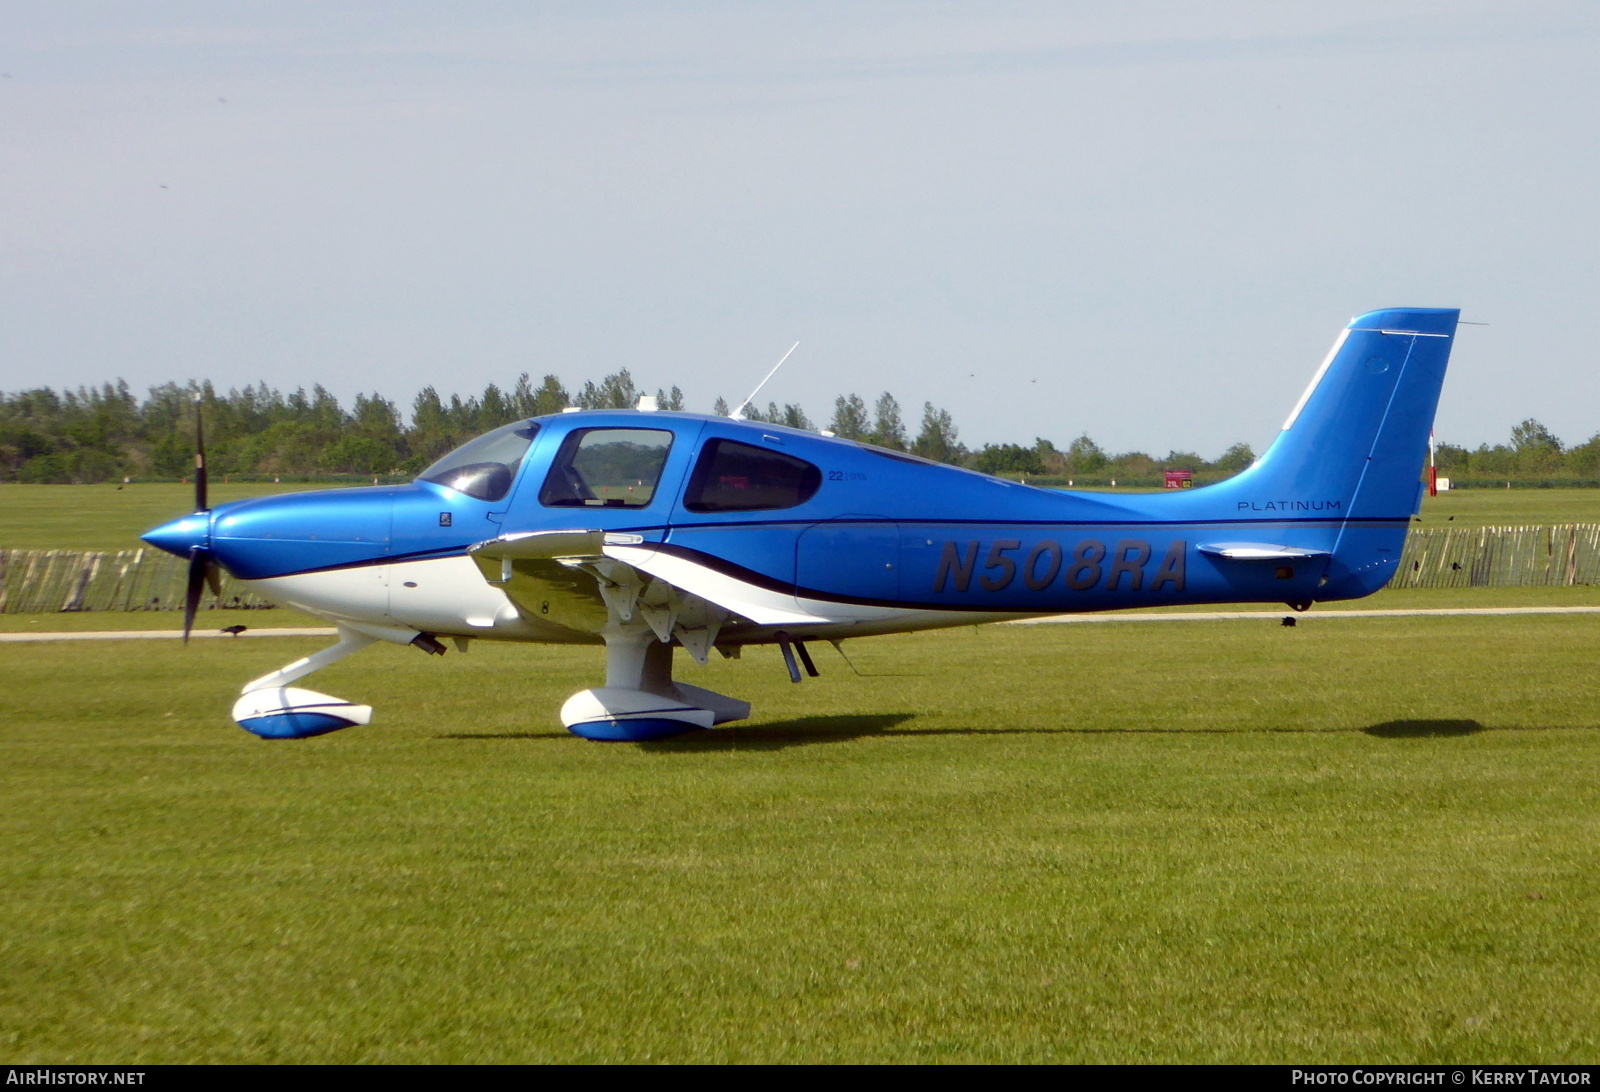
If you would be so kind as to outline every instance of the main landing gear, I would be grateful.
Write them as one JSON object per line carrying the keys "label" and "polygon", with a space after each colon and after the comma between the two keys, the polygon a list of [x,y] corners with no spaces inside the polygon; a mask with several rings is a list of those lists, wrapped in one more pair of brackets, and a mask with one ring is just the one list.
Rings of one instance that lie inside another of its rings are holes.
{"label": "main landing gear", "polygon": [[671,679],[674,645],[663,643],[651,626],[643,622],[624,623],[613,619],[603,632],[607,653],[606,686],[582,691],[569,698],[559,713],[564,727],[582,738],[606,741],[643,741],[661,739],[749,716],[749,703]]}

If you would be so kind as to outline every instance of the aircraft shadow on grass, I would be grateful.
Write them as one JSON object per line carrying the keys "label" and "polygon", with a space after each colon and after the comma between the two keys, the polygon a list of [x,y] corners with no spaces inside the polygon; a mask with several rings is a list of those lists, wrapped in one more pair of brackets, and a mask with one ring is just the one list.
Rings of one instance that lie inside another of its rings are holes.
{"label": "aircraft shadow on grass", "polygon": [[641,745],[644,750],[664,753],[748,750],[775,750],[804,745],[843,742],[870,736],[890,734],[909,735],[915,732],[890,732],[893,728],[915,717],[910,712],[872,715],[817,715],[753,726],[743,726],[699,732]]}
{"label": "aircraft shadow on grass", "polygon": [[[804,745],[846,742],[872,736],[1136,735],[1222,735],[1260,733],[1275,734],[1338,734],[1352,729],[1323,727],[1282,727],[1239,730],[1230,728],[1095,728],[1091,727],[941,728],[899,728],[916,717],[912,713],[892,714],[813,716],[771,723],[692,732],[665,740],[641,743],[640,748],[657,753],[695,753],[743,750],[775,750]],[[1387,721],[1356,730],[1380,739],[1420,739],[1461,737],[1494,730],[1472,719],[1417,719]],[[563,741],[571,738],[566,733],[553,732],[457,733],[436,737],[442,739],[492,741],[532,740]]]}
{"label": "aircraft shadow on grass", "polygon": [[[845,742],[866,736],[885,734],[892,728],[914,718],[909,712],[892,714],[813,716],[760,725],[723,728],[688,733],[665,740],[639,743],[640,748],[648,751],[666,753],[742,750],[772,750],[808,744]],[[572,738],[568,733],[552,732],[477,733],[454,733],[435,737],[440,739],[491,741],[529,740],[566,741]],[[896,735],[919,734],[914,732],[901,732]]]}
{"label": "aircraft shadow on grass", "polygon": [[1363,733],[1374,737],[1388,739],[1416,739],[1467,736],[1491,730],[1475,720],[1465,719],[1441,720],[1397,720],[1385,722],[1362,729]]}
{"label": "aircraft shadow on grass", "polygon": [[[645,750],[662,753],[679,753],[741,750],[774,750],[811,744],[844,742],[871,736],[1131,735],[1205,734],[1212,735],[1239,734],[1239,728],[1054,728],[1048,727],[895,729],[916,717],[912,713],[894,714],[813,716],[766,724],[694,732],[669,739],[639,744]],[[1461,737],[1493,730],[1471,719],[1389,720],[1357,731],[1380,739],[1419,739]],[[487,741],[540,740],[560,742],[571,738],[566,733],[553,732],[455,733],[436,737],[442,739]],[[1350,729],[1313,727],[1280,727],[1243,731],[1290,734],[1336,734]]]}

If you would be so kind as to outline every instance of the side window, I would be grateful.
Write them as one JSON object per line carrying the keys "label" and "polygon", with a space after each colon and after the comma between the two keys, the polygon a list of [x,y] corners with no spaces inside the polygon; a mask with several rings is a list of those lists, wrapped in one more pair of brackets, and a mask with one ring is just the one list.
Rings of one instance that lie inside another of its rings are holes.
{"label": "side window", "polygon": [[684,498],[684,507],[695,512],[741,511],[790,508],[809,501],[819,489],[822,478],[819,468],[805,461],[777,452],[727,439],[713,439],[706,444],[697,463]]}
{"label": "side window", "polygon": [[577,429],[566,437],[540,491],[540,502],[547,506],[640,508],[648,505],[653,497],[674,436],[670,431],[626,428]]}

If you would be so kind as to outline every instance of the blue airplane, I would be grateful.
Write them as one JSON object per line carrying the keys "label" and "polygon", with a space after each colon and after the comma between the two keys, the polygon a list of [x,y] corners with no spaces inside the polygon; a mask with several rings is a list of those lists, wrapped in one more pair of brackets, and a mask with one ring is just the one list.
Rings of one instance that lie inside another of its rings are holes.
{"label": "blue airplane", "polygon": [[650,410],[565,412],[499,427],[443,457],[409,485],[316,491],[207,506],[203,454],[197,457],[197,512],[147,532],[143,540],[190,561],[184,632],[190,633],[203,587],[220,566],[274,601],[326,618],[338,628],[337,644],[245,685],[232,713],[239,725],[264,738],[303,738],[369,722],[372,709],[290,684],[379,640],[444,654],[442,639],[605,645],[606,683],[567,699],[559,718],[575,735],[598,740],[650,740],[746,718],[748,703],[672,679],[678,647],[704,665],[713,652],[735,659],[747,644],[778,644],[792,680],[817,673],[807,643],[1054,614],[1182,604],[1282,602],[1295,609],[1372,594],[1391,579],[1422,492],[1421,472],[1459,311],[1415,308],[1373,311],[1350,322],[1264,455],[1246,472],[1207,488],[1150,494],[1100,494],[1037,488],[844,439],[739,419]]}

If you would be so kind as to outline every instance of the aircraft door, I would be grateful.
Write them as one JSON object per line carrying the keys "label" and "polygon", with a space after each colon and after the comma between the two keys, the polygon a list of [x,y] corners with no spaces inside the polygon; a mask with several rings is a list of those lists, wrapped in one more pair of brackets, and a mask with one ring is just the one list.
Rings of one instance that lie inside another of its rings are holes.
{"label": "aircraft door", "polygon": [[646,424],[637,415],[614,425],[596,413],[595,418],[578,421],[563,435],[552,435],[537,452],[521,479],[502,523],[506,533],[552,526],[640,529],[652,540],[666,524],[699,430],[697,424],[668,420]]}
{"label": "aircraft door", "polygon": [[853,513],[810,526],[798,537],[796,549],[796,600],[818,599],[849,603],[891,604],[900,598],[900,532],[897,523],[886,517]]}

